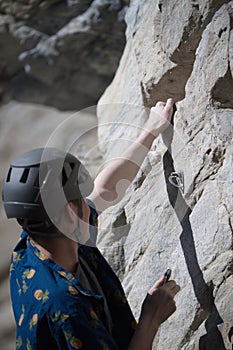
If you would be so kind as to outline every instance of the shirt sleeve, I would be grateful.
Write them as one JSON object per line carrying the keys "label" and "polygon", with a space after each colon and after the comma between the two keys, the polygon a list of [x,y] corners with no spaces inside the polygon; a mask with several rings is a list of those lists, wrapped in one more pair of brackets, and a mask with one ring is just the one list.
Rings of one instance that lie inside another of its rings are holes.
{"label": "shirt sleeve", "polygon": [[66,350],[72,350],[76,349],[87,350],[119,350],[111,335],[93,310],[90,310],[89,315],[77,313],[73,315],[68,317],[62,322],[53,322],[52,329],[53,327],[53,335],[57,344],[59,349]]}

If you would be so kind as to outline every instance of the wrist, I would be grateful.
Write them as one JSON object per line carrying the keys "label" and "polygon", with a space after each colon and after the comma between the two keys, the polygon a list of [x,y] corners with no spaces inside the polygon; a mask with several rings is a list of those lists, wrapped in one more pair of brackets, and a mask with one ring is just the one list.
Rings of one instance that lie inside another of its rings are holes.
{"label": "wrist", "polygon": [[151,350],[152,348],[154,337],[155,334],[147,327],[145,323],[139,321],[138,325],[132,338],[129,346],[127,350]]}
{"label": "wrist", "polygon": [[139,319],[138,325],[136,329],[137,330],[142,334],[146,334],[147,341],[152,344],[155,336],[158,330],[160,323],[154,320],[155,319],[150,319],[149,317],[140,315],[142,316]]}
{"label": "wrist", "polygon": [[157,122],[152,119],[149,118],[146,122],[143,129],[148,133],[152,134],[154,137],[155,138],[160,134],[161,130],[161,125]]}
{"label": "wrist", "polygon": [[149,151],[151,147],[153,143],[153,142],[158,135],[159,134],[154,133],[148,129],[143,129],[143,130],[139,136],[137,140],[137,142],[146,147]]}
{"label": "wrist", "polygon": [[138,327],[141,326],[139,327],[143,330],[145,330],[154,337],[157,332],[160,325],[159,320],[158,322],[155,318],[151,318],[146,315],[146,316],[141,315],[138,322]]}

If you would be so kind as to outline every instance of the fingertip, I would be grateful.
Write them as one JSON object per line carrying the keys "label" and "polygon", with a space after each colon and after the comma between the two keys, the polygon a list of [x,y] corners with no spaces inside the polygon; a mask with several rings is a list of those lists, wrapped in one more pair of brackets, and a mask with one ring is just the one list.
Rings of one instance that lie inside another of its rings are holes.
{"label": "fingertip", "polygon": [[166,104],[167,106],[172,107],[173,106],[175,102],[172,98],[168,98]]}

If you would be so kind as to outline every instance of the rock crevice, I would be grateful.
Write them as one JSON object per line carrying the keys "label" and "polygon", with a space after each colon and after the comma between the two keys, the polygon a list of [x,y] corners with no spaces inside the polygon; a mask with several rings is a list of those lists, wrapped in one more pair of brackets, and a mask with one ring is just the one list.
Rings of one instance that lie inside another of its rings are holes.
{"label": "rock crevice", "polygon": [[[162,327],[154,344],[154,349],[161,350],[170,348],[177,350],[207,349],[211,350],[230,349],[229,340],[221,329],[229,328],[229,321],[233,327],[232,289],[229,285],[233,272],[226,272],[233,262],[231,217],[233,212],[232,183],[233,150],[232,145],[233,130],[232,91],[232,1],[158,1],[151,3],[136,0],[131,3],[126,17],[127,27],[127,41],[120,64],[113,81],[99,101],[99,105],[106,103],[121,103],[122,109],[117,109],[117,115],[111,114],[111,121],[126,122],[141,126],[144,120],[139,116],[139,109],[133,117],[128,113],[126,118],[125,110],[130,109],[129,102],[134,103],[134,110],[153,106],[158,101],[173,97],[177,102],[173,128],[155,142],[153,148],[161,155],[156,164],[151,163],[151,170],[142,177],[138,176],[139,184],[136,191],[131,188],[125,200],[120,203],[116,209],[115,215],[124,208],[131,223],[124,245],[124,254],[125,274],[122,278],[131,304],[138,316],[143,294],[154,282],[155,274],[154,265],[158,278],[168,265],[172,269],[174,278],[181,284],[181,291],[177,298],[177,311],[169,322]],[[182,171],[184,178],[184,188],[183,192],[171,184],[168,177],[175,171]],[[106,158],[110,158],[117,148],[119,153],[125,149],[123,144],[117,143],[113,146],[105,143]],[[99,138],[117,135],[117,130],[105,130],[105,136],[100,131]],[[118,245],[110,234],[105,237],[105,244]],[[100,123],[106,121],[107,117],[101,108],[102,113],[98,115]],[[140,247],[146,247],[139,256]],[[153,151],[148,154],[148,160],[152,157]],[[133,241],[133,246],[126,244]],[[148,163],[147,159],[141,169]],[[109,225],[109,232],[113,231]]]}

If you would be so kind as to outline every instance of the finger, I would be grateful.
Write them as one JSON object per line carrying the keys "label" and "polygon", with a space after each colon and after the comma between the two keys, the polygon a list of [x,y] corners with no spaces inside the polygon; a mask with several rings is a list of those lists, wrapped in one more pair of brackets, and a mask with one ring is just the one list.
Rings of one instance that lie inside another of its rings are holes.
{"label": "finger", "polygon": [[165,109],[169,110],[173,110],[173,108],[175,101],[171,98],[169,98],[169,100],[168,98],[165,106]]}
{"label": "finger", "polygon": [[167,282],[166,285],[167,289],[171,291],[173,291],[175,289],[176,291],[177,287],[179,290],[180,286],[173,280],[171,280]]}
{"label": "finger", "polygon": [[[174,109],[174,107],[175,105],[173,100],[172,99],[168,99],[168,100],[165,107],[164,106],[164,111],[166,112],[168,116],[168,120],[170,121],[172,117]],[[170,100],[172,101],[169,101]]]}
{"label": "finger", "polygon": [[152,295],[159,287],[162,287],[166,279],[167,278],[163,275],[162,275],[159,280],[157,280],[150,290],[149,289],[148,294]]}
{"label": "finger", "polygon": [[162,101],[158,101],[156,104],[156,107],[165,107],[166,103]]}
{"label": "finger", "polygon": [[166,282],[168,283],[164,286],[169,294],[173,297],[180,291],[180,286],[176,284],[176,282],[172,280],[168,282]]}

